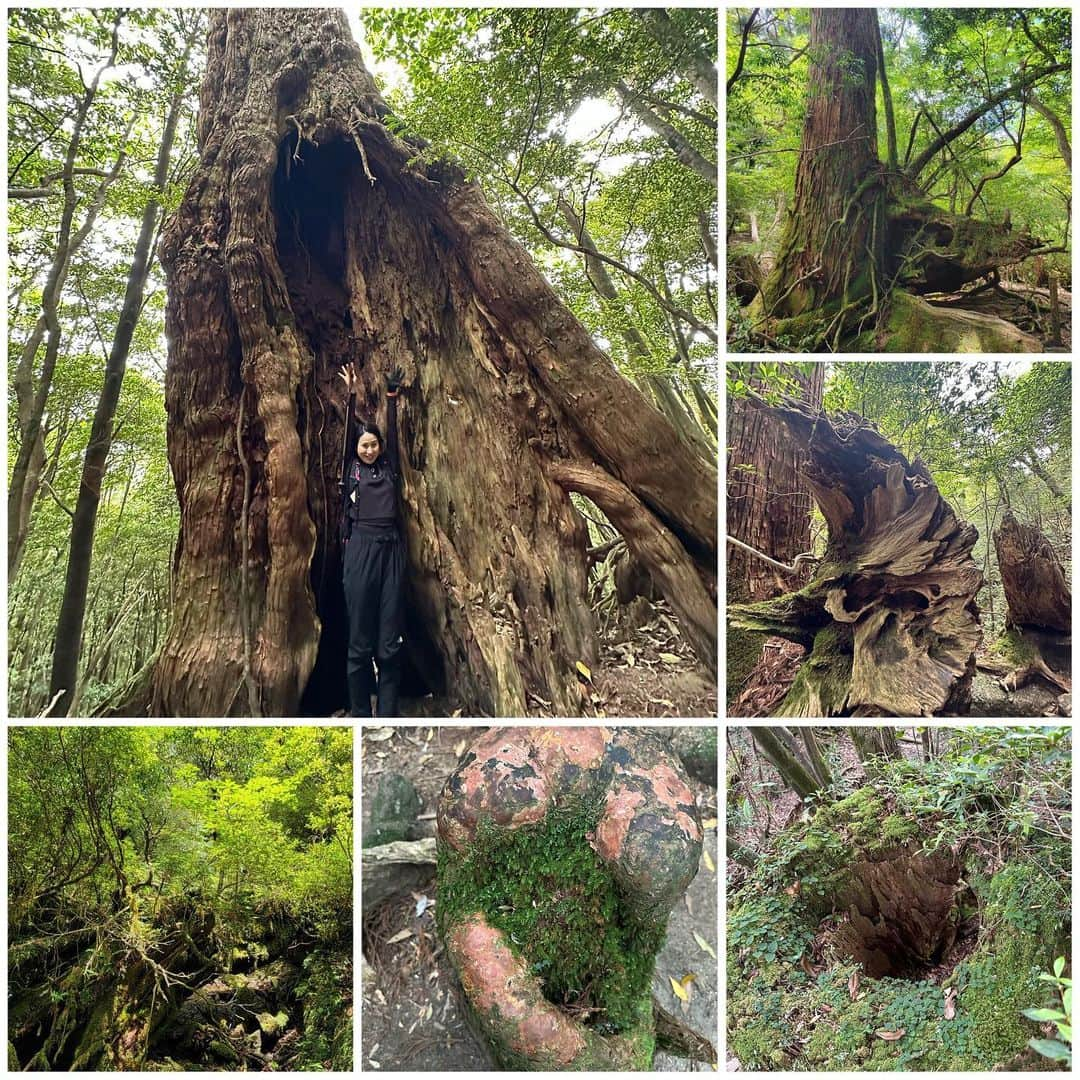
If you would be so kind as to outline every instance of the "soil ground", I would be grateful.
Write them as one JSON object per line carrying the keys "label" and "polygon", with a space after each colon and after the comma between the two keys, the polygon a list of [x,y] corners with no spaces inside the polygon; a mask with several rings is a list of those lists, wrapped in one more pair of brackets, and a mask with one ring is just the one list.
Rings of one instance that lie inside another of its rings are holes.
{"label": "soil ground", "polygon": [[[582,716],[589,718],[624,717],[642,718],[715,717],[717,713],[717,679],[698,661],[675,616],[664,601],[650,601],[639,597],[625,607],[616,606],[610,616],[601,620],[599,662],[590,670],[590,681],[579,680],[582,697]],[[401,707],[403,717],[437,719],[460,715],[455,702],[448,696],[409,697],[404,686]],[[530,718],[551,718],[550,703],[536,697],[530,700]]]}
{"label": "soil ground", "polygon": [[[436,936],[432,901],[437,901],[434,869],[428,884],[363,913],[363,953],[371,969],[362,991],[362,1034],[360,1063],[363,1070],[484,1071],[494,1068],[486,1049],[466,1023],[457,980]],[[703,821],[712,823],[705,831],[705,848],[713,869],[702,859],[698,873],[671,916],[666,944],[657,959],[652,992],[658,1003],[716,1046],[718,1034],[718,962],[695,942],[695,931],[713,950],[718,951],[718,884],[715,868],[718,862],[717,795],[715,789],[691,779]],[[436,798],[462,752],[483,727],[365,727],[362,737],[362,817],[366,825],[373,782],[383,772],[397,772],[411,779],[423,804],[416,836],[433,835]],[[712,1063],[696,1063],[658,1051],[653,1067],[665,1071],[712,1071]],[[675,994],[669,978],[679,981],[691,974],[696,977],[688,985],[689,1002],[682,1003]]]}

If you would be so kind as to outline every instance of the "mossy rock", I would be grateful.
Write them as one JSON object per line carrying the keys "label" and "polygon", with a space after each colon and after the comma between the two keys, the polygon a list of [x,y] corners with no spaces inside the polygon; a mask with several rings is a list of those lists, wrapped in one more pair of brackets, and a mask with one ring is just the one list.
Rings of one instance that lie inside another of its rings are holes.
{"label": "mossy rock", "polygon": [[[1007,353],[1044,351],[1042,343],[1036,338],[1023,332],[1013,324],[996,317],[961,309],[935,306],[911,294],[896,289],[890,296],[887,325],[876,350],[888,353]],[[860,337],[849,351],[864,351],[870,347],[865,339]]]}
{"label": "mossy rock", "polygon": [[439,804],[437,925],[462,983],[471,1013],[502,1069],[649,1070],[655,1048],[652,1008],[652,980],[655,958],[664,941],[668,914],[696,870],[702,836],[691,794],[675,760],[657,739],[632,730],[602,729],[496,729],[474,744],[446,785]]}
{"label": "mossy rock", "polygon": [[[1047,1003],[1047,984],[1038,980],[1067,940],[1068,914],[1047,901],[1045,872],[1025,861],[1011,861],[990,877],[978,875],[975,863],[966,867],[948,848],[927,857],[918,843],[933,834],[935,818],[905,816],[892,812],[886,798],[869,786],[817,812],[810,821],[790,827],[779,839],[774,857],[764,861],[728,907],[728,1048],[746,1070],[987,1070],[1013,1060],[1040,1031],[1021,1011]],[[942,956],[951,944],[950,929],[959,923],[975,935],[972,951],[938,985],[916,969],[906,977],[867,975],[867,965],[841,955],[840,947],[864,922],[876,933],[892,926],[891,918],[863,919],[858,907],[867,902],[866,890],[884,893],[914,866],[930,866],[930,881],[945,890],[950,863],[957,893],[949,908],[939,907]],[[808,951],[826,917],[838,925],[826,942],[822,970],[806,971]],[[944,1019],[944,989],[956,987],[956,1017]],[[857,970],[861,979],[853,1001],[849,981]],[[875,1033],[902,1031],[902,1038],[886,1041]]]}
{"label": "mossy rock", "polygon": [[413,784],[404,776],[394,773],[381,775],[375,785],[370,804],[370,815],[364,831],[363,846],[370,847],[407,839],[420,812],[421,802]]}

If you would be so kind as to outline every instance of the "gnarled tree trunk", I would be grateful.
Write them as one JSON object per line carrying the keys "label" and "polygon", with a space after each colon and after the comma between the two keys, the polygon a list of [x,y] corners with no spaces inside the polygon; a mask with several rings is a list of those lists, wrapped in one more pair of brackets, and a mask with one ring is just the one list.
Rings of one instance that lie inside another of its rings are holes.
{"label": "gnarled tree trunk", "polygon": [[716,642],[701,614],[715,600],[715,471],[679,439],[669,424],[612,366],[496,218],[479,189],[446,163],[424,163],[420,146],[400,140],[381,122],[388,112],[338,11],[305,9],[243,9],[213,12],[199,126],[200,165],[161,245],[169,283],[169,448],[181,509],[174,618],[155,673],[154,711],[168,714],[327,713],[343,705],[346,632],[340,581],[338,480],[345,408],[334,372],[345,361],[359,364],[359,413],[374,414],[384,374],[400,364],[409,385],[402,398],[403,490],[409,561],[407,648],[428,689],[444,689],[465,711],[501,715],[526,714],[534,695],[566,714],[579,708],[574,661],[595,658],[594,625],[585,601],[585,529],[567,494],[584,486],[605,513],[626,523],[628,545],[646,566],[659,570],[676,612],[696,628],[699,655],[709,665]]}
{"label": "gnarled tree trunk", "polygon": [[[875,92],[881,53],[875,8],[816,8],[811,10],[806,112],[795,176],[795,197],[774,269],[763,287],[761,304],[771,336],[799,338],[801,351],[834,350],[882,351],[889,336],[911,336],[913,318],[904,304],[885,312],[887,298],[894,288],[912,292],[951,291],[1031,254],[1041,243],[1025,232],[1012,235],[1010,226],[945,212],[933,204],[917,179],[929,159],[920,158],[905,172],[883,167],[878,155]],[[992,350],[967,341],[949,347],[956,351],[1023,351],[1035,347],[1022,336]],[[934,343],[936,310],[928,307],[920,313],[924,340]],[[1031,81],[1020,80],[1000,101],[1025,92]],[[895,157],[895,134],[890,132],[889,158]],[[931,351],[910,345],[901,351]],[[967,128],[949,129],[955,138]],[[887,78],[881,82],[889,103]]]}
{"label": "gnarled tree trunk", "polygon": [[1023,524],[1007,511],[993,537],[1007,605],[1006,630],[999,647],[1010,667],[1003,681],[1007,690],[1014,691],[1039,676],[1065,691],[1071,690],[1071,590],[1058,557],[1046,537],[1035,527]]}
{"label": "gnarled tree trunk", "polygon": [[983,579],[971,555],[977,530],[959,520],[920,461],[910,462],[863,419],[847,414],[832,418],[794,402],[775,408],[754,397],[755,405],[783,421],[791,437],[808,455],[802,473],[828,524],[829,538],[825,554],[812,579],[803,589],[774,599],[729,607],[729,621],[736,628],[777,634],[808,646],[809,653],[777,714],[791,716],[872,715],[922,716],[962,710],[968,700],[981,628],[974,599]]}

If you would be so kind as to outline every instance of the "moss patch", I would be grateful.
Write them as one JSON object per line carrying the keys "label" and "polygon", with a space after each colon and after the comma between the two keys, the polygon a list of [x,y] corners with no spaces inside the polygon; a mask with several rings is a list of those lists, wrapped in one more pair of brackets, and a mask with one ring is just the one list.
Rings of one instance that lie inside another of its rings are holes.
{"label": "moss patch", "polygon": [[[853,1002],[848,981],[858,966],[825,950],[823,970],[809,974],[803,961],[823,915],[830,913],[859,859],[882,859],[895,850],[916,851],[919,838],[933,835],[933,815],[918,818],[894,812],[888,800],[870,785],[817,812],[810,822],[789,827],[777,840],[773,856],[762,863],[728,908],[728,1043],[744,1070],[985,1070],[1012,1060],[1039,1031],[1020,1011],[1047,1003],[1046,985],[1037,978],[1064,946],[1069,917],[1048,895],[1045,872],[1028,862],[1015,859],[991,877],[979,875],[974,865],[965,868],[982,926],[973,951],[938,984],[927,979],[869,978],[864,971]],[[956,1017],[944,1019],[944,988],[956,986]],[[905,1032],[895,1041],[878,1038],[876,1031]]]}
{"label": "moss patch", "polygon": [[540,978],[545,996],[555,1004],[597,1010],[589,1014],[591,1023],[601,1035],[629,1031],[641,1023],[644,1005],[651,1003],[651,983],[655,957],[663,943],[667,926],[637,921],[623,903],[611,872],[589,845],[587,836],[595,827],[601,813],[601,803],[570,802],[549,812],[541,823],[509,831],[482,822],[468,851],[462,855],[445,846],[440,848],[437,918],[441,934],[470,912],[482,911],[492,925],[504,932],[513,951],[530,964],[531,970]]}

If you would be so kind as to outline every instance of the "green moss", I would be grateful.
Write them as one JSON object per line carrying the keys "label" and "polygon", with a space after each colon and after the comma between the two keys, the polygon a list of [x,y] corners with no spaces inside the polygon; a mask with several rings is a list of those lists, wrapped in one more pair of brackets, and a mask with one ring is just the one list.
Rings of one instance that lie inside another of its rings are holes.
{"label": "green moss", "polygon": [[727,702],[730,707],[740,694],[746,681],[760,658],[766,637],[761,633],[731,629],[727,636],[726,657],[727,655],[726,676]]}
{"label": "green moss", "polygon": [[792,685],[777,711],[777,716],[834,716],[842,713],[847,704],[852,661],[851,631],[847,626],[832,624],[816,631],[808,657],[800,666]]}
{"label": "green moss", "polygon": [[993,642],[990,648],[990,653],[1001,656],[1015,667],[1022,667],[1039,658],[1037,649],[1023,638],[1019,631],[1014,628],[1005,631]]}
{"label": "green moss", "polygon": [[1040,342],[1004,320],[974,312],[936,307],[917,297],[896,289],[890,296],[889,313],[882,351],[890,353],[920,353],[935,352],[1004,353],[1041,351]]}
{"label": "green moss", "polygon": [[550,811],[540,824],[508,831],[484,822],[465,856],[442,847],[439,856],[439,902],[437,916],[441,932],[471,912],[482,911],[491,924],[504,932],[512,948],[540,979],[545,996],[554,1003],[589,1004],[602,1011],[598,1029],[607,1034],[631,1030],[640,1020],[644,1003],[651,1003],[651,981],[656,954],[662,946],[667,926],[638,921],[623,902],[611,872],[590,847],[586,836],[596,827],[601,804],[575,802]]}

